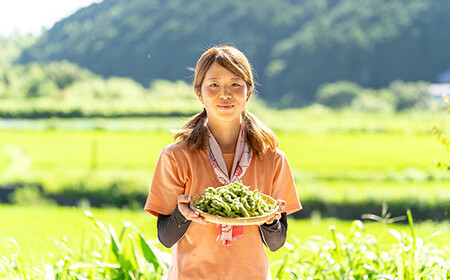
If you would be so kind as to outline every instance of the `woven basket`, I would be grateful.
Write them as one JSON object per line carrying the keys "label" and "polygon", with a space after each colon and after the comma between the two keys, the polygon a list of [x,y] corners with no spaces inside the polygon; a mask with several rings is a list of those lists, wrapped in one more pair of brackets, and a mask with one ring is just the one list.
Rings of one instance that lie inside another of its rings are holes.
{"label": "woven basket", "polygon": [[[234,225],[260,225],[264,223],[272,216],[278,211],[278,204],[271,212],[261,216],[250,217],[236,218],[223,217],[214,215],[204,212],[194,206],[201,199],[201,195],[197,195],[191,200],[190,204],[190,208],[195,211],[199,212],[201,217],[204,217],[206,221],[213,223],[219,224]],[[261,194],[262,197],[267,204],[275,204],[278,202],[271,197],[264,194]]]}

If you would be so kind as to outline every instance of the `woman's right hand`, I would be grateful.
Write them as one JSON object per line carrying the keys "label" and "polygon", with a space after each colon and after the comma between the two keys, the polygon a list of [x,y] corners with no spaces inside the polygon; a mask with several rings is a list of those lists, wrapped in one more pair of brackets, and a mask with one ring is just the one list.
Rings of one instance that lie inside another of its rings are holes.
{"label": "woman's right hand", "polygon": [[202,217],[201,217],[199,212],[197,211],[192,210],[189,206],[190,202],[191,201],[193,197],[190,195],[179,195],[178,198],[178,208],[181,213],[188,220],[205,224],[208,222]]}

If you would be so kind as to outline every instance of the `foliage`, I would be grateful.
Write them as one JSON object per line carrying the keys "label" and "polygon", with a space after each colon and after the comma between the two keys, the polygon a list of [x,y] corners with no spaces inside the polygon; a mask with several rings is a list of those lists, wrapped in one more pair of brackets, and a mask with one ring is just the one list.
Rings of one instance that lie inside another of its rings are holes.
{"label": "foliage", "polygon": [[173,82],[160,80],[155,80],[148,89],[129,78],[112,77],[104,79],[72,63],[62,61],[45,64],[33,63],[25,65],[18,65],[7,68],[0,72],[0,117],[9,118],[42,118],[59,117],[64,118],[97,117],[163,116],[184,114],[191,115],[201,110],[201,104],[197,99],[192,89],[187,83],[180,81]]}
{"label": "foliage", "polygon": [[44,261],[41,266],[32,266],[24,262],[19,246],[15,240],[11,238],[10,242],[16,247],[16,252],[9,257],[0,254],[0,277],[27,279],[133,279],[160,279],[167,271],[170,265],[171,259],[170,255],[161,251],[148,240],[145,236],[136,226],[129,222],[124,222],[119,235],[113,227],[95,219],[90,211],[85,211],[86,216],[92,221],[92,232],[80,247],[71,247],[66,237],[61,240],[54,240],[60,252],[50,262]]}
{"label": "foliage", "polygon": [[[429,241],[436,233],[425,239],[420,238],[415,234],[411,212],[407,212],[411,232],[408,233],[386,228],[380,237],[369,234],[361,221],[355,219],[347,236],[337,232],[333,225],[329,230],[331,236],[329,239],[320,237],[313,237],[302,243],[298,242],[289,254],[280,262],[273,264],[279,266],[275,279],[397,279],[447,279],[450,275],[450,262],[443,251]],[[393,244],[383,244],[378,241],[385,233],[390,233],[398,242]]]}
{"label": "foliage", "polygon": [[360,93],[351,103],[350,107],[356,111],[365,112],[379,112],[389,114],[394,112],[396,107],[394,94],[390,90],[386,89],[375,90],[371,89],[363,89]]}
{"label": "foliage", "polygon": [[420,109],[425,110],[430,109],[431,105],[431,98],[429,92],[429,84],[423,81],[417,82],[412,82],[394,81],[386,88],[382,88],[377,90],[368,88],[363,89],[357,84],[347,81],[340,81],[332,83],[327,83],[319,87],[316,93],[316,101],[325,106],[335,109],[350,108],[357,111],[368,112],[377,112],[390,113],[413,109],[416,110]]}
{"label": "foliage", "polygon": [[14,36],[6,38],[4,37],[0,37],[0,69],[3,68],[10,67],[16,59],[20,56],[23,49],[29,47],[36,42],[38,38],[31,35],[26,36]]}
{"label": "foliage", "polygon": [[332,108],[340,108],[350,105],[362,90],[360,86],[354,83],[346,81],[340,81],[340,82],[324,84],[325,85],[320,86],[316,94],[316,101],[319,103]]}
{"label": "foliage", "polygon": [[[197,99],[190,85],[180,80],[173,82],[165,80],[154,80],[148,89],[128,78],[112,77],[105,80],[87,70],[66,61],[44,64],[34,63],[9,67],[0,72],[0,101],[0,117],[7,118],[72,118],[103,117],[107,118],[122,117],[166,116],[191,115],[201,110],[201,104]],[[352,82],[346,81],[340,81],[333,83],[328,83],[321,86],[316,94],[317,101],[323,105],[335,109],[350,108],[359,112],[392,113],[397,110],[416,109],[428,109],[429,97],[427,84],[423,82],[409,83],[398,81],[391,84],[389,88],[384,88],[379,90],[369,89],[364,89]],[[249,102],[249,108],[253,111],[262,115],[274,113],[259,96],[252,96]],[[285,96],[283,100],[287,102]]]}
{"label": "foliage", "polygon": [[389,88],[393,93],[396,98],[396,110],[399,111],[406,109],[415,108],[427,108],[428,103],[430,99],[430,96],[428,88],[428,84],[424,82],[411,82],[393,81],[389,86]]}
{"label": "foliage", "polygon": [[65,94],[64,90],[76,82],[85,81],[97,77],[93,73],[74,64],[66,61],[54,62],[44,64],[32,63],[25,65],[17,65],[2,69],[0,69],[0,98],[5,99],[12,99],[16,101],[26,98],[51,97],[57,99],[65,99]]}
{"label": "foliage", "polygon": [[[436,135],[437,139],[442,145],[447,152],[450,153],[450,142],[446,136],[441,130],[438,126],[434,125],[433,128],[433,133]],[[450,163],[445,162],[436,159],[435,161],[435,165],[439,168],[440,168],[444,170],[450,171]],[[450,115],[450,100],[449,98],[445,93],[443,97],[447,105],[447,115]]]}
{"label": "foliage", "polygon": [[[362,275],[367,274],[370,279],[375,279],[376,274],[387,279],[445,279],[449,276],[450,263],[447,255],[430,239],[439,237],[437,232],[424,239],[419,236],[424,232],[417,229],[417,225],[413,226],[412,215],[408,213],[410,223],[409,234],[398,226],[382,224],[376,236],[371,225],[357,220],[352,222],[347,237],[338,232],[336,228],[343,226],[343,222],[331,221],[326,224],[332,224],[329,237],[310,236],[310,232],[305,232],[304,228],[308,227],[322,236],[323,225],[316,229],[315,221],[289,221],[292,235],[305,241],[297,241],[295,247],[285,245],[289,250],[284,258],[273,258],[276,254],[269,253],[272,273],[276,279],[303,279],[309,276],[313,279],[353,279],[365,279]],[[0,254],[0,277],[20,279],[159,279],[164,276],[170,263],[170,255],[159,250],[157,244],[146,237],[141,229],[127,221],[122,223],[121,231],[116,231],[112,226],[93,218],[92,212],[86,211],[87,216],[91,223],[81,244],[77,244],[65,237],[54,241],[59,250],[49,258],[43,258],[36,262],[30,264],[16,241],[10,237],[9,241],[15,249],[12,254]],[[151,222],[153,228],[157,226],[154,218]],[[127,213],[129,219],[137,213]],[[389,233],[393,241],[386,238]],[[449,230],[442,227],[445,232]],[[44,246],[45,251],[50,250]],[[287,251],[284,247],[281,251]]]}
{"label": "foliage", "polygon": [[30,186],[26,185],[15,190],[8,198],[11,203],[18,205],[48,205],[55,204],[55,202],[48,198],[43,194],[41,189],[35,186]]}
{"label": "foliage", "polygon": [[145,86],[156,79],[166,79],[171,81],[192,79],[192,73],[188,68],[193,67],[204,49],[214,44],[230,43],[235,45],[247,54],[258,74],[261,97],[272,104],[282,104],[296,106],[307,104],[313,101],[314,95],[320,85],[341,80],[352,81],[364,87],[376,88],[387,87],[393,80],[416,81],[420,80],[433,81],[437,75],[449,68],[450,54],[446,48],[450,43],[446,27],[450,25],[450,3],[445,0],[430,1],[414,0],[376,0],[372,1],[344,0],[271,1],[252,0],[248,1],[230,0],[211,1],[201,0],[193,2],[184,0],[169,1],[157,0],[111,0],[92,5],[57,23],[34,44],[22,52],[19,63],[68,59],[105,77],[115,76],[130,77]]}

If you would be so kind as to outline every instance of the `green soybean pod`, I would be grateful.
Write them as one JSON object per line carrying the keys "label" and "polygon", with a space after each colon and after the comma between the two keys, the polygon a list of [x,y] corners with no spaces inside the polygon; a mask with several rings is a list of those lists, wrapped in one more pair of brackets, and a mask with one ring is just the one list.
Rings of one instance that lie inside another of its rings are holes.
{"label": "green soybean pod", "polygon": [[224,201],[227,201],[232,202],[232,199],[230,194],[228,193],[224,193],[223,195],[222,193],[222,197]]}
{"label": "green soybean pod", "polygon": [[261,201],[259,200],[258,200],[257,205],[257,209],[261,214],[265,213],[262,211]]}
{"label": "green soybean pod", "polygon": [[245,217],[250,217],[250,215],[243,205],[242,204],[238,206],[240,207],[238,208],[241,214]]}
{"label": "green soybean pod", "polygon": [[221,200],[218,199],[218,201],[220,204],[225,210],[225,212],[230,212],[231,210],[230,206],[225,202]]}
{"label": "green soybean pod", "polygon": [[218,210],[216,211],[216,215],[222,216],[223,217],[227,217],[227,214],[222,211]]}
{"label": "green soybean pod", "polygon": [[244,208],[242,212],[245,217],[250,217],[250,215],[246,209],[245,210]]}
{"label": "green soybean pod", "polygon": [[235,211],[237,210],[237,208],[235,204],[236,203],[232,203],[229,205],[232,210]]}
{"label": "green soybean pod", "polygon": [[213,208],[217,210],[222,210],[223,208],[219,205],[214,202],[216,201],[212,201],[211,205],[212,207]]}
{"label": "green soybean pod", "polygon": [[223,208],[226,209],[228,205],[228,204],[223,201],[221,197],[217,197],[215,201],[215,202]]}
{"label": "green soybean pod", "polygon": [[250,210],[251,208],[248,203],[246,199],[242,197],[240,200],[241,204],[242,203],[246,210]]}
{"label": "green soybean pod", "polygon": [[212,207],[207,204],[205,204],[206,208],[206,212],[209,213],[212,211]]}
{"label": "green soybean pod", "polygon": [[237,195],[233,192],[230,191],[229,194],[233,199],[237,198]]}

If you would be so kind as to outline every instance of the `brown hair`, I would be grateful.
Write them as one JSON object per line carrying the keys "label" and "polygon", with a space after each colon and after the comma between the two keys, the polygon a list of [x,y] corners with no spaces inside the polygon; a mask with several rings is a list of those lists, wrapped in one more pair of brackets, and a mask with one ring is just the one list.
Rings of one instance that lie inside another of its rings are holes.
{"label": "brown hair", "polygon": [[[196,65],[193,86],[197,95],[201,94],[201,87],[207,72],[213,63],[216,62],[227,70],[240,77],[246,82],[249,92],[247,99],[249,99],[254,88],[254,83],[252,69],[250,63],[243,53],[233,46],[216,46],[212,47],[203,53]],[[274,133],[255,116],[246,110],[242,113],[246,131],[246,136],[249,146],[256,155],[261,158],[263,153],[268,149],[273,150],[278,146],[278,140]],[[180,139],[182,141],[186,142],[190,149],[205,149],[207,138],[207,130],[204,124],[207,117],[206,109],[193,116],[184,124],[182,128],[174,133],[174,140]]]}

